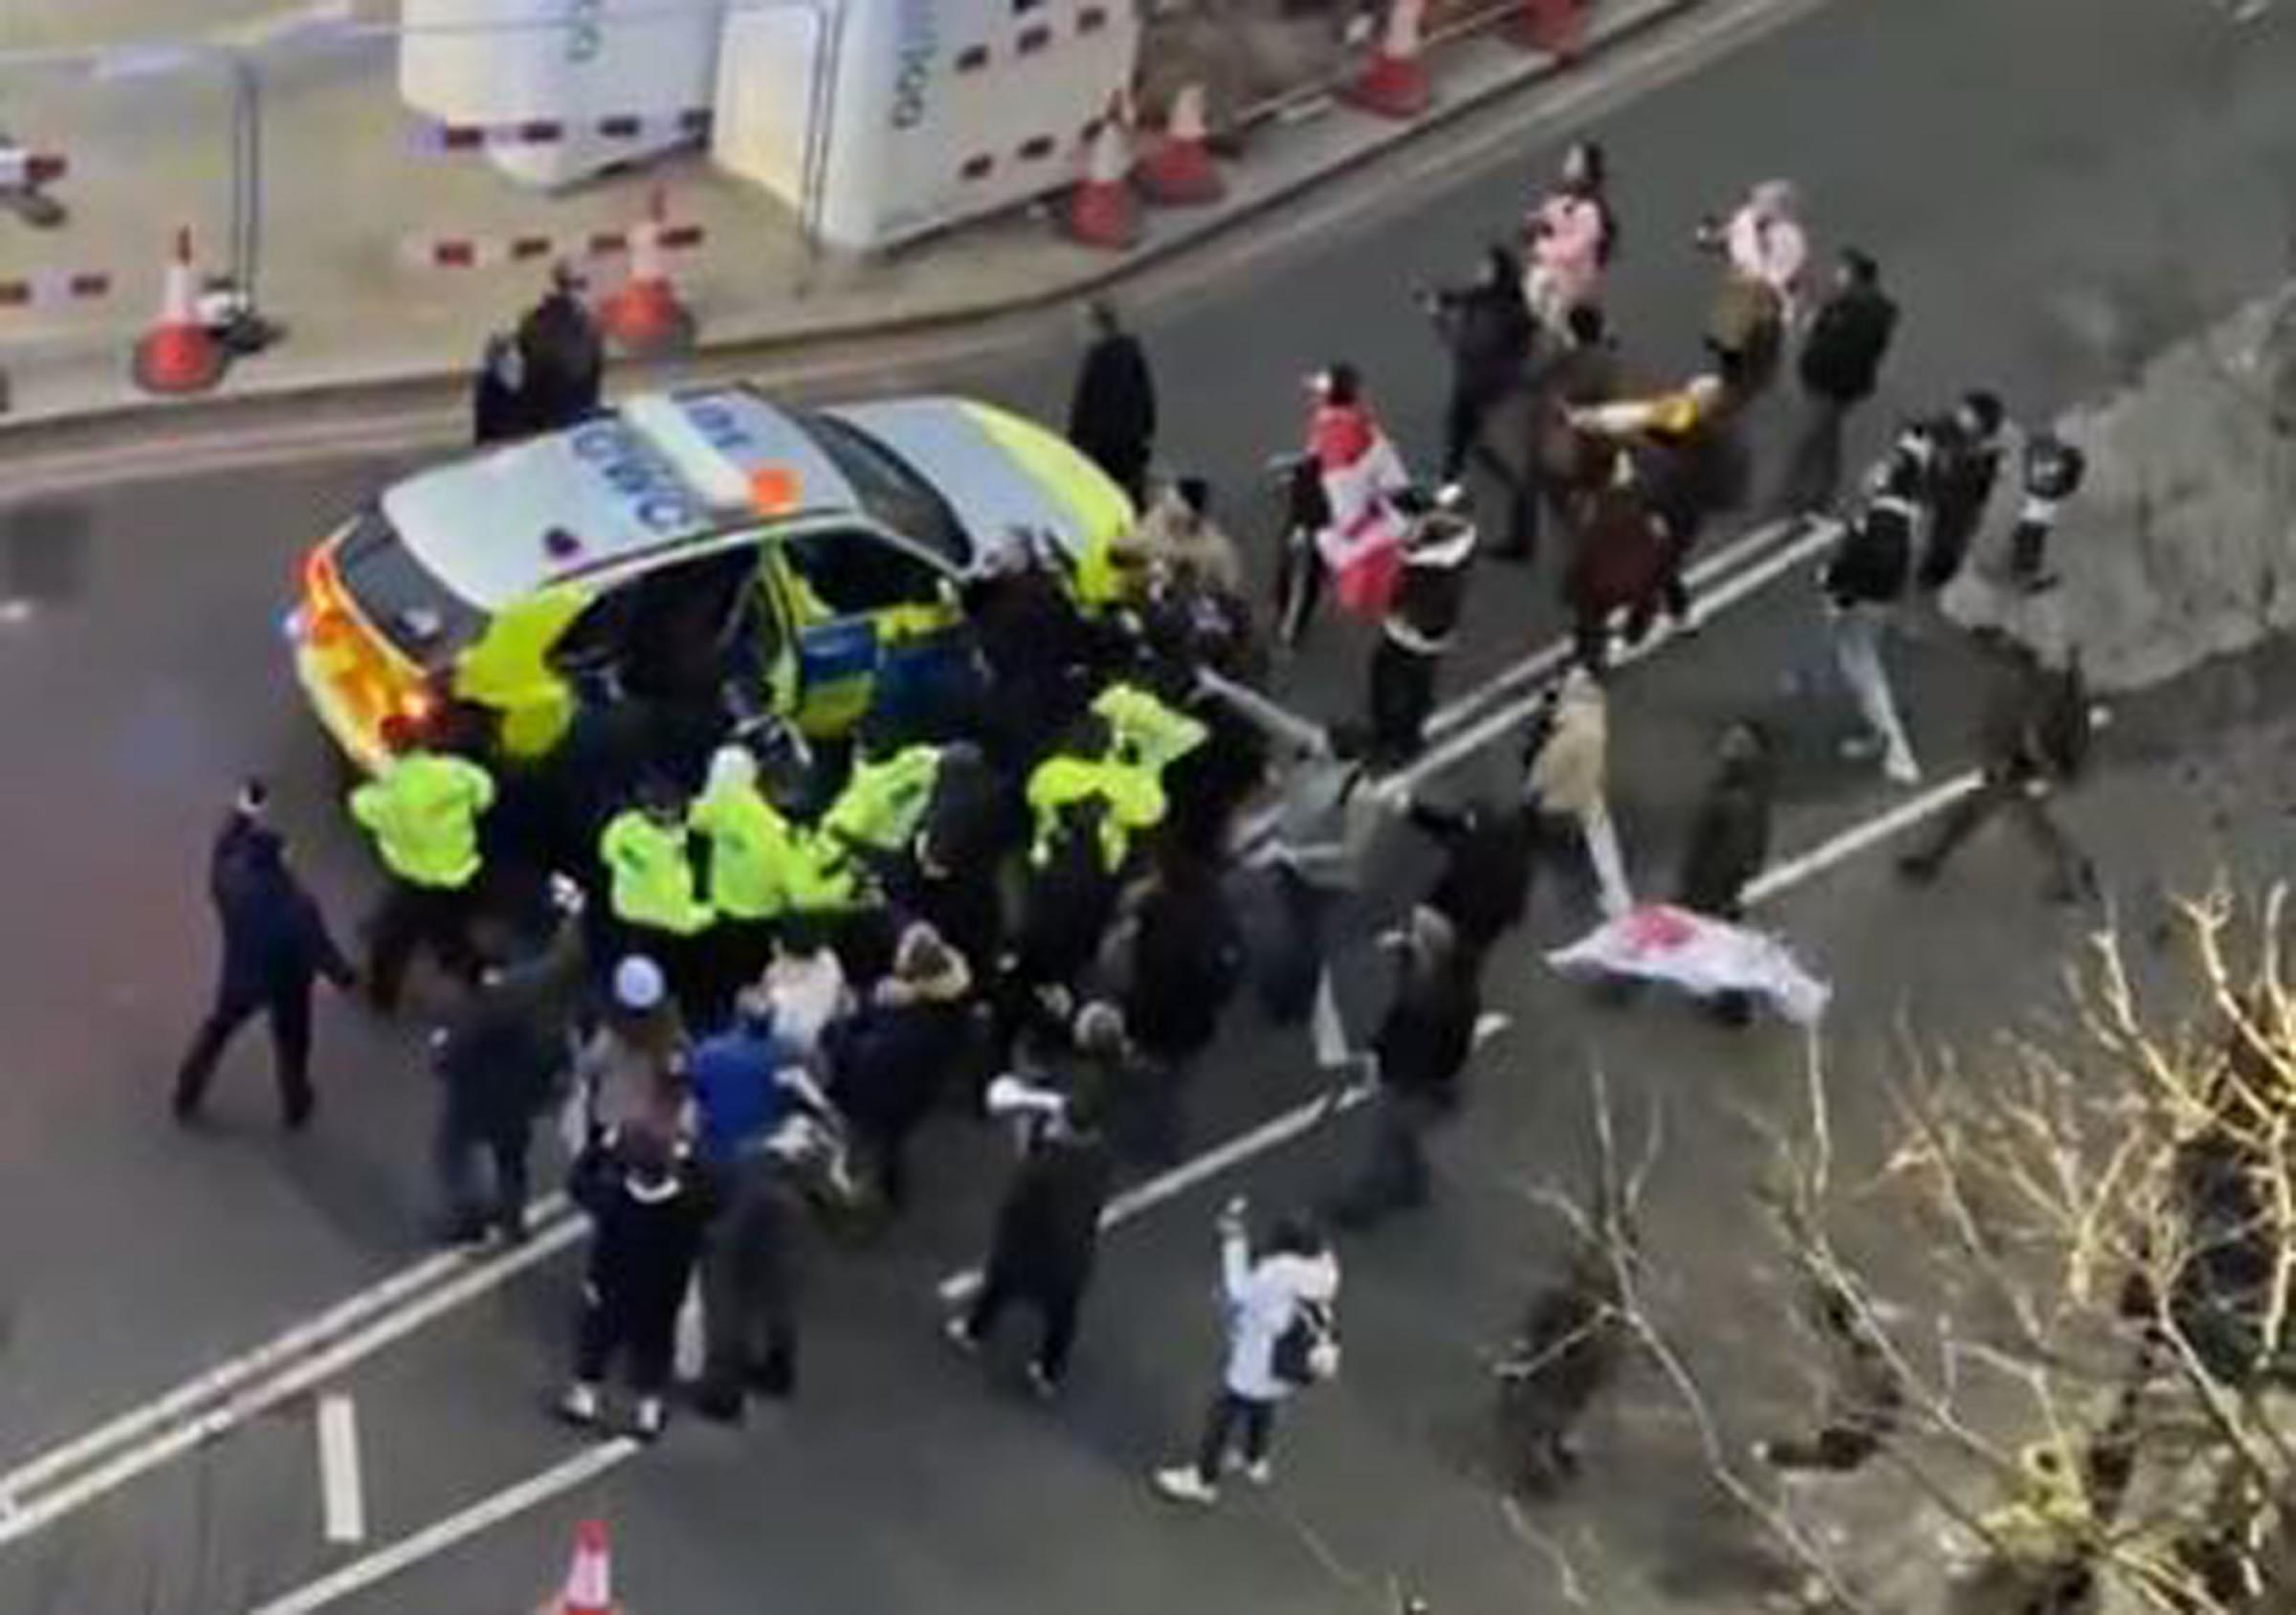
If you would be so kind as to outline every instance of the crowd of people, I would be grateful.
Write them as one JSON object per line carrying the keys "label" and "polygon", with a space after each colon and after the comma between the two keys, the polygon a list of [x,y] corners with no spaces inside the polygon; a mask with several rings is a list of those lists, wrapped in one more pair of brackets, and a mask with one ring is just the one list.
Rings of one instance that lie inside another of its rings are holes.
{"label": "crowd of people", "polygon": [[[1903,427],[1872,474],[1843,498],[1844,425],[1876,387],[1898,321],[1872,257],[1846,248],[1822,287],[1793,188],[1770,182],[1696,233],[1719,259],[1719,288],[1698,365],[1676,386],[1632,393],[1601,311],[1606,269],[1622,241],[1603,153],[1584,143],[1469,284],[1424,295],[1455,361],[1439,480],[1415,484],[1356,366],[1335,362],[1314,380],[1269,596],[1261,602],[1200,477],[1158,478],[1156,386],[1141,343],[1099,304],[1070,422],[1071,439],[1138,500],[1140,521],[1114,552],[1122,603],[1088,610],[1054,558],[1016,539],[986,555],[965,601],[988,700],[933,728],[865,720],[848,742],[810,744],[738,710],[681,713],[604,783],[495,762],[483,712],[456,705],[348,799],[388,878],[354,969],[295,875],[258,782],[242,791],[211,851],[225,970],[174,1090],[178,1118],[196,1122],[218,1054],[246,1020],[269,1018],[286,1124],[310,1120],[310,995],[320,977],[394,1013],[418,952],[457,985],[430,1047],[441,1092],[435,1156],[442,1236],[457,1243],[524,1238],[534,1138],[555,1126],[593,1229],[563,1415],[596,1425],[618,1371],[640,1436],[666,1425],[682,1316],[699,1310],[693,1407],[717,1420],[798,1388],[802,1265],[819,1228],[865,1237],[916,1199],[916,1136],[945,1111],[1012,1131],[1016,1150],[978,1291],[942,1326],[957,1348],[980,1351],[1017,1309],[1038,1325],[1027,1375],[1050,1398],[1069,1373],[1113,1186],[1184,1151],[1196,1072],[1244,985],[1277,1022],[1307,1025],[1380,825],[1406,822],[1439,852],[1439,876],[1384,938],[1394,983],[1367,1049],[1378,1088],[1366,1159],[1318,1205],[1274,1219],[1255,1245],[1239,1202],[1219,1226],[1226,1358],[1194,1458],[1154,1473],[1166,1496],[1208,1502],[1230,1468],[1265,1482],[1276,1405],[1337,1370],[1336,1230],[1360,1230],[1429,1198],[1426,1135],[1456,1110],[1483,1015],[1485,963],[1523,919],[1542,856],[1578,848],[1605,914],[1636,901],[1606,800],[1614,646],[1695,618],[1684,564],[1708,524],[1757,502],[1743,427],[1792,355],[1802,411],[1770,501],[1778,514],[1841,529],[1822,579],[1830,653],[1890,780],[1921,777],[1885,667],[1892,620],[1963,571],[1998,482],[2016,464],[2025,494],[2008,547],[2011,586],[2045,589],[2047,532],[2082,473],[2077,451],[2037,431],[2015,453],[2003,404],[1984,389]],[[1452,805],[1390,788],[1421,750],[1472,567],[1532,555],[1552,531],[1578,653],[1525,732],[1511,791]],[[2002,694],[1984,732],[1985,782],[1903,866],[1924,881],[1990,812],[2013,810],[2044,845],[2058,890],[2080,890],[2086,867],[2045,812],[2046,789],[2077,769],[2085,737],[2077,661],[1991,643]],[[1733,921],[1769,852],[1771,741],[1747,720],[1722,736],[1672,896],[1684,908]],[[596,400],[596,349],[567,284],[489,357],[479,435],[513,433]],[[1302,722],[1254,690],[1327,609],[1362,618],[1372,639],[1360,721]],[[1250,950],[1236,904],[1249,882],[1271,894],[1273,934]],[[1566,1462],[1567,1428],[1524,1437],[1536,1470]],[[1237,825],[1250,803],[1270,808],[1271,832],[1241,852]],[[1477,507],[1504,508],[1504,539],[1483,546]]]}

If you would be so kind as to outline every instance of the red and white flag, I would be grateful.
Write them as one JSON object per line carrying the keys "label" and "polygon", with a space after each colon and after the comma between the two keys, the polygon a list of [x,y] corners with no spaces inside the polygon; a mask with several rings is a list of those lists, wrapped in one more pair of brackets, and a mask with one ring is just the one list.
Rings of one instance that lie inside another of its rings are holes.
{"label": "red and white flag", "polygon": [[1576,943],[1547,955],[1551,964],[1562,971],[1596,970],[1614,975],[1669,982],[1702,998],[1735,992],[1762,996],[1789,1020],[1806,1026],[1820,1020],[1830,996],[1830,986],[1811,975],[1781,941],[1768,935],[1667,904],[1643,904],[1608,920]]}

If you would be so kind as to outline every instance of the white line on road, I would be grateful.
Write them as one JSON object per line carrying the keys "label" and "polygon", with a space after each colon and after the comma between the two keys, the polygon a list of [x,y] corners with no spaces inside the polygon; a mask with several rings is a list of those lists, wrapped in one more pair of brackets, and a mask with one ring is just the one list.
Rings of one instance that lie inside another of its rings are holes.
{"label": "white line on road", "polygon": [[[374,1585],[490,1529],[598,1477],[644,1450],[640,1443],[627,1437],[606,1441],[521,1482],[495,1493],[317,1580],[256,1607],[249,1615],[309,1615]],[[524,1607],[512,1600],[505,1600],[504,1608]]]}
{"label": "white line on road", "polygon": [[[225,1397],[248,1382],[270,1373],[405,1301],[472,1262],[467,1252],[442,1251],[418,1261],[350,1296],[318,1316],[62,1445],[43,1452],[0,1478],[0,1499],[20,1503],[27,1493]],[[564,1194],[553,1193],[529,1207],[529,1223],[539,1225],[554,1219],[570,1207]]]}
{"label": "white line on road", "polygon": [[316,1427],[320,1477],[324,1538],[332,1544],[355,1544],[366,1538],[366,1521],[355,1405],[349,1395],[337,1393],[320,1398]]}
{"label": "white line on road", "polygon": [[569,1217],[538,1231],[521,1244],[471,1266],[454,1279],[424,1294],[402,1310],[392,1312],[224,1403],[122,1451],[108,1461],[0,1515],[0,1547],[29,1536],[151,1471],[326,1382],[375,1352],[568,1248],[585,1236],[586,1220]]}
{"label": "white line on road", "polygon": [[[1145,1182],[1108,1203],[1098,1223],[1103,1232],[1111,1229],[1224,1172],[1306,1135],[1331,1117],[1358,1108],[1370,1097],[1376,1085],[1364,1079],[1304,1102],[1200,1156]],[[1747,888],[1746,900],[1750,905],[1766,901],[1939,811],[1974,787],[1981,776],[1974,770],[1955,777],[1859,824],[1756,877]],[[978,1292],[983,1274],[978,1268],[952,1272],[938,1285],[939,1296],[948,1305],[961,1304]],[[1505,1016],[1487,1016],[1477,1029],[1478,1045],[1506,1029]]]}

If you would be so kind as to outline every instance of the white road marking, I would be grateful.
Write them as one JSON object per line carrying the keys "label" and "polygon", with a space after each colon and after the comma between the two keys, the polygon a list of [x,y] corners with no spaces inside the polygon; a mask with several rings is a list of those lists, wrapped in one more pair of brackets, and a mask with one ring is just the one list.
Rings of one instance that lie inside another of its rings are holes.
{"label": "white road marking", "polygon": [[1807,880],[1944,808],[1976,787],[1982,773],[1972,769],[1937,785],[1874,817],[1858,824],[1784,863],[1766,870],[1747,886],[1745,902],[1755,905]]}
{"label": "white road marking", "polygon": [[[225,1397],[252,1380],[270,1374],[470,1265],[474,1258],[466,1252],[443,1251],[421,1260],[351,1295],[326,1311],[74,1439],[45,1451],[0,1477],[0,1499],[13,1500]],[[563,1193],[553,1193],[529,1206],[529,1222],[538,1227],[558,1217],[571,1206]]]}
{"label": "white road marking", "polygon": [[[626,1437],[606,1441],[523,1481],[490,1495],[414,1533],[254,1609],[250,1615],[312,1615],[590,1481],[642,1452],[642,1444]],[[506,1599],[504,1608],[524,1606]]]}
{"label": "white road marking", "polygon": [[537,1231],[521,1244],[467,1267],[459,1275],[314,1354],[296,1361],[278,1374],[118,1453],[112,1458],[28,1499],[15,1493],[15,1509],[0,1515],[0,1546],[28,1537],[182,1454],[214,1440],[290,1399],[329,1381],[370,1355],[572,1246],[586,1233],[586,1220],[569,1217]]}
{"label": "white road marking", "polygon": [[[1142,1183],[1108,1204],[1098,1225],[1103,1233],[1225,1171],[1300,1138],[1331,1118],[1358,1107],[1371,1097],[1377,1085],[1367,1078],[1302,1103],[1203,1155]],[[1949,806],[1975,786],[1980,776],[1974,769],[1934,786],[1764,873],[1747,886],[1746,901],[1751,905],[1770,900]],[[960,1305],[978,1292],[982,1275],[978,1268],[948,1274],[937,1287],[944,1304]],[[1480,1017],[1475,1031],[1478,1045],[1508,1029],[1509,1018],[1495,1013]]]}
{"label": "white road marking", "polygon": [[355,1544],[366,1538],[365,1510],[355,1404],[347,1394],[334,1393],[320,1398],[316,1427],[321,1487],[323,1536],[330,1544]]}

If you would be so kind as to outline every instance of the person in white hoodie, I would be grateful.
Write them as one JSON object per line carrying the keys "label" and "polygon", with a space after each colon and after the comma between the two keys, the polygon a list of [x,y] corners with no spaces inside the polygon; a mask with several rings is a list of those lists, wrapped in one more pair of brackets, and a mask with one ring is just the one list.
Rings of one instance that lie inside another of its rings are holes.
{"label": "person in white hoodie", "polygon": [[1246,1226],[1243,1201],[1230,1202],[1219,1220],[1226,1355],[1220,1391],[1213,1400],[1193,1462],[1158,1469],[1152,1477],[1156,1490],[1169,1499],[1202,1505],[1217,1502],[1220,1477],[1234,1447],[1241,1469],[1252,1484],[1266,1486],[1272,1476],[1269,1448],[1277,1406],[1294,1391],[1336,1372],[1338,1350],[1331,1314],[1339,1287],[1339,1265],[1320,1228],[1304,1217],[1278,1220],[1264,1254],[1253,1260]]}

